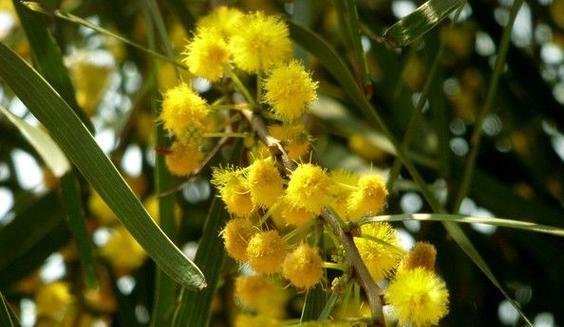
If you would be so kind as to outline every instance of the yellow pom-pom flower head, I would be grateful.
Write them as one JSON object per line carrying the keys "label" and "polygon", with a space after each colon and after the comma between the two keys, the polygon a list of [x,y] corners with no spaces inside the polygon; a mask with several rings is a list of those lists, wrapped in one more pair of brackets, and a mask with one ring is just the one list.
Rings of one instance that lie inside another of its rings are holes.
{"label": "yellow pom-pom flower head", "polygon": [[323,207],[330,202],[330,196],[329,194],[331,183],[330,179],[321,167],[308,163],[304,164],[299,164],[292,173],[287,188],[285,197],[289,204],[295,207],[302,208],[316,215],[320,214]]}
{"label": "yellow pom-pom flower head", "polygon": [[225,69],[229,62],[230,58],[229,48],[226,42],[222,37],[219,31],[215,29],[201,28],[197,32],[192,41],[187,45],[183,61],[188,67],[190,72],[195,75],[203,77],[212,82],[218,81],[224,74]]}
{"label": "yellow pom-pom flower head", "polygon": [[258,230],[254,228],[254,227],[248,219],[242,218],[236,218],[229,221],[222,232],[221,235],[224,240],[225,249],[230,257],[242,262],[247,260],[246,250],[247,250],[248,243],[251,238]]}
{"label": "yellow pom-pom flower head", "polygon": [[397,274],[395,279],[391,282],[386,291],[384,296],[387,303],[391,305],[393,309],[393,314],[398,318],[400,325],[410,325],[418,327],[424,327],[437,325],[440,319],[444,317],[448,312],[448,291],[444,283],[435,273],[420,267],[410,270]]}
{"label": "yellow pom-pom flower head", "polygon": [[248,182],[252,200],[256,204],[267,208],[272,206],[284,193],[283,186],[283,180],[274,162],[270,157],[265,159],[256,159],[248,168]]}
{"label": "yellow pom-pom flower head", "polygon": [[400,244],[399,237],[395,229],[389,223],[373,223],[361,226],[361,235],[366,237],[356,237],[354,241],[358,249],[362,259],[374,280],[378,281],[388,277],[391,272],[398,264],[402,256],[402,252],[399,246]]}
{"label": "yellow pom-pom flower head", "polygon": [[273,109],[276,116],[285,121],[291,121],[301,117],[306,110],[309,104],[316,99],[316,92],[317,84],[312,80],[310,75],[299,62],[294,60],[290,62],[291,63],[279,65],[272,69],[265,81],[265,100]]}
{"label": "yellow pom-pom flower head", "polygon": [[233,58],[233,62],[241,69],[250,73],[258,73],[287,60],[290,56],[292,52],[292,46],[289,36],[288,28],[285,23],[275,16],[268,16],[261,12],[256,12],[245,16],[237,26],[235,33],[230,40],[230,48]]}
{"label": "yellow pom-pom flower head", "polygon": [[164,124],[165,129],[171,131],[177,135],[182,135],[185,128],[189,125],[195,123],[203,124],[208,114],[209,110],[207,103],[186,84],[183,83],[166,91],[164,95],[164,99],[162,105],[162,111],[160,117]]}
{"label": "yellow pom-pom flower head", "polygon": [[244,178],[245,171],[242,169],[237,169],[228,168],[224,169],[214,169],[212,183],[218,188],[220,196],[229,212],[237,217],[249,217],[254,209],[254,205],[252,199],[248,181]]}
{"label": "yellow pom-pom flower head", "polygon": [[323,275],[323,262],[317,250],[309,245],[302,244],[286,257],[283,264],[283,276],[287,279],[295,286],[302,289],[308,289],[317,284],[321,279]]}
{"label": "yellow pom-pom flower head", "polygon": [[196,171],[200,166],[204,158],[204,156],[197,145],[191,144],[185,144],[175,140],[170,149],[170,153],[166,154],[165,161],[167,167],[171,173],[177,176],[188,176]]}
{"label": "yellow pom-pom flower head", "polygon": [[198,29],[215,29],[220,35],[223,39],[228,40],[235,32],[238,26],[245,15],[237,9],[224,6],[220,6],[215,9],[209,14],[205,16],[198,20],[197,25]]}
{"label": "yellow pom-pom flower head", "polygon": [[270,274],[278,272],[281,270],[281,266],[284,260],[287,250],[286,242],[282,239],[277,231],[273,230],[271,231],[263,232],[255,234],[251,239],[247,247],[247,257],[249,265],[258,273]]}
{"label": "yellow pom-pom flower head", "polygon": [[377,175],[366,175],[359,178],[356,190],[351,193],[347,203],[349,215],[353,219],[357,219],[363,216],[379,214],[386,205],[386,202],[388,193],[384,181]]}

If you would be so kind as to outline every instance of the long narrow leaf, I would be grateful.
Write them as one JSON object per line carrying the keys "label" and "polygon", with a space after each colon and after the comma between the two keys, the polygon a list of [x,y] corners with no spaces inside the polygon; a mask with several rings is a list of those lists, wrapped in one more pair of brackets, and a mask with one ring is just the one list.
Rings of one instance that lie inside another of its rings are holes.
{"label": "long narrow leaf", "polygon": [[20,327],[21,325],[19,321],[1,292],[0,293],[0,324],[1,326],[10,327]]}
{"label": "long narrow leaf", "polygon": [[97,284],[92,245],[86,224],[86,220],[80,195],[80,187],[74,173],[70,172],[61,178],[61,187],[68,218],[69,227],[75,239],[84,274],[86,285],[90,288],[96,288]]}
{"label": "long narrow leaf", "polygon": [[405,221],[413,220],[420,221],[444,221],[460,223],[481,224],[485,224],[502,227],[526,230],[532,232],[544,233],[564,237],[564,228],[560,228],[546,225],[536,224],[531,222],[514,220],[501,218],[483,217],[468,216],[464,215],[444,214],[401,214],[397,215],[383,215],[363,218],[357,223],[361,225],[373,222],[382,222]]}
{"label": "long narrow leaf", "polygon": [[115,167],[98,146],[92,136],[72,110],[40,75],[16,54],[4,45],[0,43],[0,75],[20,99],[47,129],[51,132],[54,139],[88,181],[117,215],[125,226],[156,262],[169,276],[185,287],[192,289],[201,289],[205,287],[205,283],[202,272],[189,260],[182,253],[158,227],[143,207],[138,199],[127,185]]}
{"label": "long narrow leaf", "polygon": [[38,153],[56,177],[60,177],[70,170],[70,164],[64,154],[59,147],[47,133],[39,128],[32,126],[25,121],[14,115],[5,108],[0,105],[0,112],[6,116],[17,128]]}
{"label": "long narrow leaf", "polygon": [[63,56],[60,50],[48,28],[49,22],[44,15],[30,9],[19,0],[12,0],[29,43],[33,55],[40,71],[45,78],[70,106],[85,125],[93,132],[93,127],[89,119],[81,109],[78,104],[75,97],[75,91],[63,60]]}
{"label": "long narrow leaf", "polygon": [[429,0],[419,7],[413,12],[396,23],[386,30],[383,35],[386,42],[393,46],[398,47],[406,46],[418,39],[438,24],[452,12],[465,4],[466,0]]}
{"label": "long narrow leaf", "polygon": [[209,287],[201,292],[197,292],[183,290],[180,297],[181,302],[175,314],[172,326],[176,327],[193,326],[208,326],[211,314],[211,301],[216,289],[225,255],[224,247],[219,234],[224,225],[228,215],[223,203],[220,199],[214,198],[203,232],[203,236],[199,243],[195,261],[202,269],[206,277]]}

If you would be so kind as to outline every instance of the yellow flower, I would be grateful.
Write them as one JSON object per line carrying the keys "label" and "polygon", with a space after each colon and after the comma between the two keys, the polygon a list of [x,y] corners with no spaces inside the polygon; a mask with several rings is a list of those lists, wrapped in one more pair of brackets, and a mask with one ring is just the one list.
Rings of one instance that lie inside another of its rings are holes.
{"label": "yellow flower", "polygon": [[221,235],[224,240],[225,248],[229,256],[239,261],[247,261],[247,254],[246,254],[248,243],[251,238],[257,231],[248,219],[242,218],[236,218],[229,221],[222,232]]}
{"label": "yellow flower", "polygon": [[225,6],[220,6],[215,9],[209,14],[201,18],[197,23],[198,28],[206,29],[212,28],[216,29],[225,40],[229,39],[236,31],[238,26],[243,18],[244,14],[238,10],[234,8],[230,8]]}
{"label": "yellow flower", "polygon": [[287,246],[284,240],[282,239],[277,231],[274,230],[255,234],[251,239],[247,247],[247,256],[249,265],[258,273],[270,274],[279,272],[287,251]]}
{"label": "yellow flower", "polygon": [[67,309],[72,302],[73,298],[70,292],[68,284],[61,282],[52,282],[54,283],[47,284],[41,287],[38,291],[35,298],[37,309],[37,314],[40,316],[45,316],[60,320],[64,315]]}
{"label": "yellow flower", "polygon": [[433,272],[436,260],[436,249],[432,244],[424,242],[417,242],[413,247],[403,258],[398,266],[397,273],[409,270],[413,270],[419,267],[426,269]]}
{"label": "yellow flower", "polygon": [[285,314],[285,306],[288,296],[284,288],[277,281],[258,275],[254,275],[250,276],[240,276],[235,279],[235,295],[244,307],[254,308],[262,315],[275,318],[283,318]]}
{"label": "yellow flower", "polygon": [[349,136],[348,140],[348,144],[351,150],[355,153],[368,160],[378,162],[382,162],[386,157],[386,153],[382,149],[378,147],[365,136],[359,133],[356,133]]}
{"label": "yellow flower", "polygon": [[378,281],[388,276],[393,269],[397,266],[401,258],[402,254],[398,248],[400,244],[399,238],[395,229],[389,223],[374,223],[361,226],[361,235],[370,238],[356,237],[354,240],[362,259],[374,280]]}
{"label": "yellow flower", "polygon": [[284,194],[283,185],[283,180],[274,162],[270,157],[265,159],[256,159],[248,168],[248,181],[251,197],[254,203],[269,208]]}
{"label": "yellow flower", "polygon": [[234,63],[241,69],[250,73],[258,73],[267,69],[288,59],[292,53],[292,44],[289,38],[289,33],[288,28],[285,23],[278,18],[273,16],[268,16],[261,12],[257,12],[245,15],[237,26],[235,33],[230,40],[230,47],[233,57]]}
{"label": "yellow flower", "polygon": [[271,70],[265,82],[265,100],[273,109],[276,116],[285,121],[291,121],[301,117],[306,110],[309,104],[316,99],[316,93],[317,83],[313,82],[310,75],[305,69],[302,64],[295,60],[289,63],[277,66]]}
{"label": "yellow flower", "polygon": [[342,169],[339,169],[331,171],[330,176],[332,181],[331,192],[333,198],[332,207],[341,219],[348,219],[348,210],[347,201],[354,189],[359,180],[359,176],[357,175]]}
{"label": "yellow flower", "polygon": [[225,204],[228,211],[237,217],[249,217],[254,209],[254,205],[252,200],[248,182],[244,176],[244,170],[241,169],[237,170],[229,168],[225,169],[214,169],[212,183],[218,188],[220,196]]}
{"label": "yellow flower", "polygon": [[230,56],[228,45],[217,30],[213,29],[198,29],[194,39],[187,45],[183,61],[188,67],[190,72],[195,75],[203,77],[212,82],[218,81],[223,76],[226,66],[229,62]]}
{"label": "yellow flower", "polygon": [[205,156],[199,151],[198,146],[184,144],[176,140],[172,145],[170,149],[171,152],[165,156],[165,162],[170,172],[177,176],[188,176],[197,170],[200,166]]}
{"label": "yellow flower", "polygon": [[356,190],[352,192],[348,200],[347,204],[349,215],[351,219],[357,219],[363,216],[379,214],[385,206],[388,193],[384,182],[378,175],[366,175],[359,178]]}
{"label": "yellow flower", "polygon": [[248,314],[243,313],[239,313],[236,317],[234,323],[234,327],[275,327],[284,326],[281,322],[275,319],[260,315],[255,316]]}
{"label": "yellow flower", "polygon": [[204,99],[197,95],[187,84],[183,83],[165,92],[162,106],[161,119],[163,122],[166,129],[180,136],[184,134],[184,129],[191,124],[204,124],[205,118],[207,117],[209,109]]}
{"label": "yellow flower", "polygon": [[396,275],[396,277],[387,288],[384,296],[387,303],[392,305],[394,314],[402,325],[413,325],[417,327],[423,327],[437,325],[440,319],[444,317],[448,312],[448,291],[443,281],[434,273],[425,269],[420,267],[413,270],[409,270]]}
{"label": "yellow flower", "polygon": [[308,163],[304,164],[299,164],[296,169],[292,172],[287,188],[286,199],[290,205],[307,210],[316,215],[320,214],[323,207],[330,202],[329,192],[331,184],[330,179],[321,167]]}
{"label": "yellow flower", "polygon": [[311,136],[307,132],[302,124],[285,124],[283,125],[273,125],[268,128],[270,134],[274,137],[281,141],[284,146],[290,159],[295,160],[301,159],[309,150],[311,140]]}
{"label": "yellow flower", "polygon": [[287,279],[296,287],[304,289],[309,289],[320,281],[323,275],[323,262],[316,249],[306,244],[302,244],[286,257],[283,263],[283,276]]}
{"label": "yellow flower", "polygon": [[140,267],[147,255],[143,248],[137,242],[129,232],[122,225],[114,229],[108,241],[101,249],[101,254],[113,264],[114,266],[132,269]]}
{"label": "yellow flower", "polygon": [[117,221],[117,217],[97,192],[93,191],[91,195],[88,200],[88,206],[91,213],[96,216],[101,223],[105,225],[111,224]]}

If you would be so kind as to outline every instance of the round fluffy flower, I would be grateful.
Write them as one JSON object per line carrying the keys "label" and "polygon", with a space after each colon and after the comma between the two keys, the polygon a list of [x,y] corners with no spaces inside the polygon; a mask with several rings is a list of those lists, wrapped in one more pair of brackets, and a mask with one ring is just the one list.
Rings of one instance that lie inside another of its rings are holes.
{"label": "round fluffy flower", "polygon": [[295,286],[303,289],[307,289],[313,286],[319,282],[323,275],[323,262],[316,249],[306,244],[302,244],[286,257],[283,263],[283,276],[287,279]]}
{"label": "round fluffy flower", "polygon": [[189,144],[185,144],[175,140],[170,149],[170,153],[166,154],[165,161],[167,167],[172,174],[179,176],[188,176],[197,170],[200,166],[204,158],[204,156],[199,149],[197,145]]}
{"label": "round fluffy flower", "polygon": [[356,190],[352,192],[347,202],[348,210],[351,219],[356,219],[363,216],[379,214],[385,206],[388,193],[384,181],[377,175],[366,175],[359,178]]}
{"label": "round fluffy flower", "polygon": [[197,23],[197,27],[204,29],[206,28],[211,29],[211,28],[215,29],[220,33],[221,37],[227,40],[230,36],[234,34],[237,29],[237,26],[241,21],[244,16],[242,12],[237,9],[224,6],[220,6],[215,9],[209,14],[201,18]]}
{"label": "round fluffy flower", "polygon": [[400,260],[402,253],[398,248],[400,244],[399,238],[395,229],[389,223],[373,223],[361,226],[361,235],[367,237],[356,237],[354,241],[358,249],[362,259],[374,280],[378,281],[388,276],[391,271],[396,267]]}
{"label": "round fluffy flower", "polygon": [[268,128],[270,134],[281,141],[285,148],[290,159],[294,160],[298,160],[308,152],[310,147],[311,137],[307,132],[302,124],[285,124],[281,125],[273,125]]}
{"label": "round fluffy flower", "polygon": [[444,283],[435,273],[420,267],[413,270],[409,270],[396,275],[396,277],[387,288],[384,296],[387,303],[393,306],[393,314],[398,318],[400,325],[413,325],[419,327],[423,327],[437,325],[440,319],[444,317],[448,312],[448,291]]}
{"label": "round fluffy flower", "polygon": [[192,123],[199,123],[203,124],[209,110],[205,100],[198,96],[187,84],[183,83],[166,91],[164,95],[164,99],[162,105],[162,110],[160,118],[163,122],[166,129],[178,135],[182,135],[185,128]]}
{"label": "round fluffy flower", "polygon": [[213,82],[217,81],[223,76],[225,68],[229,61],[230,57],[228,46],[226,42],[218,31],[214,29],[198,29],[194,39],[187,45],[183,61],[188,67],[190,72],[195,75],[203,77]]}
{"label": "round fluffy flower", "polygon": [[248,219],[242,218],[235,218],[228,222],[221,234],[224,240],[225,248],[229,256],[239,261],[246,261],[247,259],[246,250],[250,239],[257,231]]}
{"label": "round fluffy flower", "polygon": [[257,73],[265,70],[288,59],[292,52],[292,44],[289,38],[289,33],[287,25],[277,17],[273,16],[268,16],[261,12],[256,12],[245,16],[237,27],[235,33],[230,40],[230,47],[233,57],[234,63],[241,69],[250,73]]}
{"label": "round fluffy flower", "polygon": [[282,239],[277,231],[273,230],[271,231],[263,232],[255,234],[248,243],[247,250],[247,258],[250,265],[256,272],[268,274],[279,272],[287,251],[287,246],[284,240]]}
{"label": "round fluffy flower", "polygon": [[220,196],[225,204],[228,211],[232,214],[238,217],[249,217],[251,214],[254,208],[248,183],[244,176],[244,170],[240,169],[236,170],[228,168],[226,169],[214,169],[212,183],[218,188]]}
{"label": "round fluffy flower", "polygon": [[235,279],[235,295],[243,306],[256,309],[260,314],[276,318],[283,318],[285,311],[285,306],[288,296],[284,288],[277,282],[273,279],[258,275],[254,275],[250,276],[240,276]]}
{"label": "round fluffy flower", "polygon": [[397,273],[400,273],[407,270],[411,270],[415,269],[419,267],[426,269],[433,272],[436,260],[436,249],[432,244],[424,242],[417,242],[407,254],[403,258],[398,266]]}
{"label": "round fluffy flower", "polygon": [[113,264],[114,266],[132,269],[139,267],[143,262],[147,255],[143,248],[142,248],[128,231],[122,226],[115,228],[108,241],[101,249],[101,254]]}
{"label": "round fluffy flower", "polygon": [[37,314],[40,316],[47,316],[52,318],[59,319],[63,316],[68,307],[72,302],[73,298],[69,290],[68,284],[61,282],[54,282],[42,286],[38,291],[36,295]]}
{"label": "round fluffy flower", "polygon": [[300,117],[306,110],[308,105],[316,99],[316,93],[317,83],[313,82],[310,75],[298,61],[294,60],[287,64],[280,65],[271,70],[265,82],[265,101],[271,105],[276,116],[286,121],[291,121]]}
{"label": "round fluffy flower", "polygon": [[330,179],[321,167],[308,163],[304,164],[299,164],[296,169],[292,172],[288,185],[286,195],[286,199],[290,205],[307,210],[315,215],[321,213],[322,208],[329,203],[330,199],[329,192],[331,184]]}
{"label": "round fluffy flower", "polygon": [[283,194],[283,180],[276,166],[271,158],[267,158],[265,159],[256,159],[248,168],[248,182],[252,200],[255,204],[270,208]]}

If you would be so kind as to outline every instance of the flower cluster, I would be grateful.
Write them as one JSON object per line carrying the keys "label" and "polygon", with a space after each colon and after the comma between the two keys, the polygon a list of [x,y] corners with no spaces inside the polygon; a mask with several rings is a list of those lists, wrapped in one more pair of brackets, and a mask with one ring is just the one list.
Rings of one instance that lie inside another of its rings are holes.
{"label": "flower cluster", "polygon": [[[165,91],[160,118],[164,127],[174,139],[165,155],[168,168],[174,175],[187,176],[201,170],[213,144],[212,135],[225,138],[244,137],[242,166],[213,167],[211,180],[231,217],[221,232],[227,254],[238,263],[251,269],[235,279],[234,294],[243,311],[235,321],[235,326],[274,325],[286,315],[284,308],[289,297],[283,282],[291,284],[299,294],[320,284],[345,286],[338,289],[351,290],[355,280],[352,266],[343,250],[342,242],[323,217],[330,215],[341,223],[358,226],[352,241],[359,251],[360,259],[374,280],[391,280],[384,296],[400,323],[421,326],[435,324],[447,313],[448,295],[444,283],[433,272],[435,253],[431,245],[419,244],[407,254],[401,247],[397,231],[388,223],[361,224],[360,218],[381,214],[386,207],[388,191],[382,178],[375,172],[360,174],[339,169],[329,171],[311,160],[311,137],[306,128],[309,105],[316,100],[317,84],[301,62],[292,58],[292,44],[287,26],[282,19],[259,12],[245,13],[226,7],[220,7],[197,23],[197,30],[185,48],[183,62],[191,73],[216,85],[222,96],[215,99],[206,99],[185,82]],[[341,277],[326,273],[326,269],[340,269]]]}

